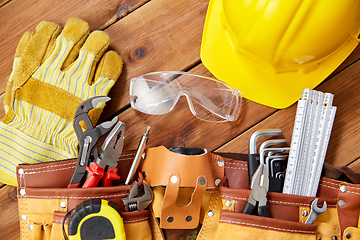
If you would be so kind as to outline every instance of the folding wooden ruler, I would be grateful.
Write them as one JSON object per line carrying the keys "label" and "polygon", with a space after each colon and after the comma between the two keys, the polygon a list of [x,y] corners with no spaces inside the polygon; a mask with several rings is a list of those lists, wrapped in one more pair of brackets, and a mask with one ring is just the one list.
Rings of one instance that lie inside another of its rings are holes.
{"label": "folding wooden ruler", "polygon": [[301,98],[298,102],[291,143],[283,191],[283,193],[290,194],[308,196],[316,196],[322,169],[324,162],[337,107],[332,105],[334,95],[330,93],[324,93],[317,91],[308,89],[304,89]]}

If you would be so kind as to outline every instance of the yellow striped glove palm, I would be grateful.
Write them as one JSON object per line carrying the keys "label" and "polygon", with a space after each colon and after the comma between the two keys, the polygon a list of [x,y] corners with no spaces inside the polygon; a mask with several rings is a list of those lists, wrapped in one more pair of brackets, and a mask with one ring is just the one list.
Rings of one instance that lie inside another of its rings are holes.
{"label": "yellow striped glove palm", "polygon": [[[6,184],[17,185],[16,178],[16,166],[21,163],[38,163],[78,157],[78,143],[72,123],[76,109],[80,103],[89,98],[96,96],[106,96],[120,75],[123,63],[119,55],[113,51],[105,52],[110,43],[108,35],[101,31],[90,32],[88,24],[79,18],[72,18],[67,21],[62,31],[56,23],[43,21],[37,27],[35,33],[29,32],[25,33],[19,43],[14,57],[13,70],[9,78],[5,95],[4,106],[6,114],[0,123],[0,181]],[[105,104],[101,104],[91,112],[92,122],[96,123]]]}

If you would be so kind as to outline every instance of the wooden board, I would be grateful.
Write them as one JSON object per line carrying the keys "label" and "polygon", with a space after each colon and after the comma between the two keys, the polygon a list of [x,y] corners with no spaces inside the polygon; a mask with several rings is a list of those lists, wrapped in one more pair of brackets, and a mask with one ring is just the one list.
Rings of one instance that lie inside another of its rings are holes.
{"label": "wooden board", "polygon": [[[360,89],[359,79],[360,75],[358,70],[360,66],[360,61],[357,61],[316,88],[316,90],[324,92],[329,92],[334,94],[334,101],[333,105],[337,106],[337,110],[334,124],[326,157],[326,162],[336,166],[343,165],[348,165],[356,159],[360,158],[359,145],[360,138],[359,131],[360,127],[359,116],[360,111],[359,107],[360,101],[360,97],[357,93]],[[253,132],[259,129],[276,128],[281,128],[283,131],[283,137],[291,142],[292,130],[295,118],[296,108],[296,103],[289,108],[277,111],[266,119],[253,127],[218,149],[216,151],[235,152],[248,152],[248,140]]]}
{"label": "wooden board", "polygon": [[0,51],[2,54],[2,61],[0,61],[0,93],[5,92],[6,80],[9,76],[11,72],[12,62],[16,47],[22,35],[27,31],[35,31],[36,26],[43,20],[49,21],[53,21],[63,27],[68,18],[77,16],[88,22],[91,30],[104,29],[125,15],[146,2],[146,0],[109,0],[105,2],[101,0],[90,1],[82,0],[78,1],[64,0],[41,1],[23,0],[13,0],[0,8],[0,20],[1,24],[0,29]]}
{"label": "wooden board", "polygon": [[[182,70],[204,74],[208,76],[213,76],[202,64],[200,58],[201,37],[208,4],[208,0],[191,1],[187,0],[107,0],[81,1],[59,0],[45,1],[23,0],[2,0],[0,4],[0,49],[2,53],[2,60],[0,64],[0,102],[3,101],[6,83],[11,70],[13,56],[18,42],[22,34],[27,31],[33,31],[38,23],[43,20],[54,21],[62,26],[69,17],[78,16],[89,22],[91,30],[102,29],[111,37],[110,49],[116,50],[124,60],[124,71],[109,94],[112,99],[106,107],[100,121],[105,120],[118,114],[120,120],[126,123],[126,134],[124,151],[135,149],[147,126],[151,127],[148,147],[163,145],[167,147],[180,147],[180,146],[205,148],[209,151],[247,153],[249,136],[256,130],[266,128],[282,128],[283,136],[290,143],[296,108],[296,104],[286,109],[278,110],[243,99],[240,117],[236,122],[220,123],[210,123],[199,120],[191,114],[185,98],[181,98],[172,112],[162,116],[147,115],[132,109],[129,105],[128,87],[130,78],[153,71],[172,70]],[[334,103],[338,108],[327,154],[326,162],[336,166],[347,165],[360,174],[360,133],[360,99],[359,95],[360,87],[360,47],[357,47],[349,57],[320,85],[315,89],[335,94]],[[7,219],[0,226],[0,239],[19,239],[19,223],[15,187],[0,184],[0,219]],[[196,230],[188,232],[176,230],[164,232],[168,239],[195,239]],[[4,117],[4,110],[0,107],[0,118]]]}
{"label": "wooden board", "polygon": [[111,38],[112,46],[120,55],[123,59],[124,63],[123,73],[109,95],[113,99],[107,106],[103,118],[109,117],[109,113],[117,112],[125,106],[129,104],[128,94],[129,80],[133,77],[154,71],[175,70],[188,70],[196,64],[200,62],[200,46],[204,22],[207,8],[208,0],[190,1],[182,1],[163,0],[161,1],[152,1],[146,4],[131,14],[112,25],[105,31]]}
{"label": "wooden board", "polygon": [[0,239],[20,239],[20,230],[18,212],[17,199],[16,192],[16,188],[12,186],[4,186],[0,188],[0,215],[1,219],[0,230]]}

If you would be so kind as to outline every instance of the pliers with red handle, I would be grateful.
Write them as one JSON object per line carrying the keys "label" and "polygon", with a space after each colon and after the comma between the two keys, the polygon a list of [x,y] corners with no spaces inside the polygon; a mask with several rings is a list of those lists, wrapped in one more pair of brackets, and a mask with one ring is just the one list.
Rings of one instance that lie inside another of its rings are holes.
{"label": "pliers with red handle", "polygon": [[89,175],[84,184],[83,183],[83,188],[96,187],[102,179],[101,186],[106,187],[112,186],[112,180],[118,180],[121,178],[117,173],[117,163],[122,152],[124,143],[125,129],[125,123],[119,121],[113,128],[105,140],[101,148],[101,152],[98,158],[93,162],[91,166],[87,166],[86,169],[88,171]]}

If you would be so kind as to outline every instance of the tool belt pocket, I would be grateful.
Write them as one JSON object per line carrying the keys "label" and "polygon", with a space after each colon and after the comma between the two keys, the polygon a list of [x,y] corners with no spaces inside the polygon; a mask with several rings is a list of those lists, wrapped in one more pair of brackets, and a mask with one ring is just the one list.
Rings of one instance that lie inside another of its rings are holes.
{"label": "tool belt pocket", "polygon": [[[269,239],[311,239],[315,240],[319,234],[317,224],[305,224],[310,212],[311,203],[314,198],[298,196],[286,194],[268,192],[268,203],[269,217],[265,217],[241,213],[248,198],[251,190],[245,189],[234,189],[221,186],[220,191],[223,204],[223,209],[220,214],[219,227],[216,239],[232,239],[231,236],[235,239],[250,239],[255,237],[262,240]],[[319,217],[318,221],[323,221],[320,219],[329,217],[332,213],[336,212],[335,199],[324,198],[320,198],[320,203],[325,199],[328,203],[327,215]],[[328,235],[338,236],[338,230]]]}
{"label": "tool belt pocket", "polygon": [[[79,188],[67,188],[76,166],[76,159],[68,160],[38,164],[30,165],[19,165],[17,168],[18,186],[18,203],[21,235],[21,239],[40,239],[53,240],[64,239],[62,225],[66,214],[85,200],[94,198],[107,200],[115,203],[119,206],[123,220],[127,239],[138,239],[139,235],[145,234],[140,239],[152,239],[149,221],[149,210],[133,212],[124,212],[124,208],[122,199],[128,196],[131,185],[124,185],[109,187]],[[67,222],[65,222],[65,229],[67,232]],[[121,177],[125,180],[126,175]]]}
{"label": "tool belt pocket", "polygon": [[224,177],[224,162],[222,157],[210,153],[205,150],[199,149],[188,149],[184,148],[168,149],[162,146],[150,148],[145,151],[146,158],[140,168],[148,184],[153,187],[154,199],[152,204],[154,217],[160,220],[160,228],[167,229],[195,229],[203,221],[205,208],[206,210],[212,197],[212,193],[216,193],[218,185]]}
{"label": "tool belt pocket", "polygon": [[251,239],[255,238],[261,240],[270,240],[275,239],[280,240],[284,239],[303,240],[316,240],[316,224],[306,224],[295,222],[272,218],[262,217],[239,213],[232,212],[224,210],[221,210],[220,217],[216,240],[225,239]]}
{"label": "tool belt pocket", "polygon": [[[358,225],[360,210],[360,185],[355,183],[359,183],[360,175],[352,172],[349,168],[343,167],[335,167],[325,164],[323,172],[316,197],[310,197],[271,192],[267,192],[267,202],[269,214],[269,218],[260,217],[241,213],[245,204],[248,200],[250,192],[249,187],[247,167],[244,154],[234,154],[220,153],[225,157],[225,175],[228,181],[222,184],[219,188],[223,204],[218,234],[217,235],[219,240],[226,235],[225,227],[234,228],[244,228],[251,232],[255,231],[259,233],[260,239],[270,239],[267,233],[262,235],[260,233],[264,228],[260,228],[264,223],[269,225],[269,232],[279,232],[279,230],[271,229],[271,222],[278,222],[277,227],[286,226],[293,226],[295,231],[308,231],[310,225],[317,226],[316,231],[317,239],[355,239],[359,237]],[[309,216],[311,209],[311,203],[318,197],[318,207],[323,206],[323,202],[327,201],[327,208],[325,212],[317,217],[313,224],[304,224]],[[295,239],[295,233],[285,231],[280,235],[289,234],[294,234],[294,236],[287,239]],[[309,237],[307,233],[304,233],[304,238]],[[280,236],[272,239],[282,239]],[[242,239],[242,235],[239,235],[239,239]],[[344,180],[334,180],[335,178]]]}

